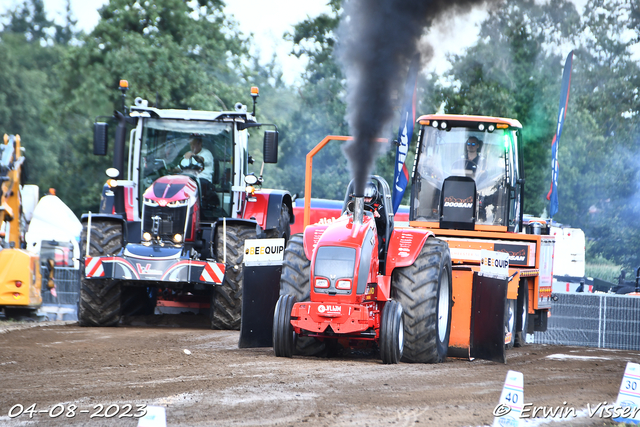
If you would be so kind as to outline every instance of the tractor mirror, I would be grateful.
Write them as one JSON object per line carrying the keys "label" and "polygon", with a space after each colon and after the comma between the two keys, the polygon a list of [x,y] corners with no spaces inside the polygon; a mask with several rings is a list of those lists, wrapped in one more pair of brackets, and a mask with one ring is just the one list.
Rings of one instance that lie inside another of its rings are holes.
{"label": "tractor mirror", "polygon": [[277,163],[278,159],[278,131],[271,131],[267,130],[264,134],[263,155],[263,159],[264,163]]}
{"label": "tractor mirror", "polygon": [[94,130],[93,149],[94,155],[98,155],[103,156],[107,154],[108,142],[108,123],[101,122],[99,123],[94,123]]}

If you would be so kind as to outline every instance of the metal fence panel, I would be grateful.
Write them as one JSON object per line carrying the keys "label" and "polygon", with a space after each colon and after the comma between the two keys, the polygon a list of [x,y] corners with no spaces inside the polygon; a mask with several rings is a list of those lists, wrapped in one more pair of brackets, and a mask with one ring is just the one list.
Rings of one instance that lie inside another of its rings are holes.
{"label": "metal fence panel", "polygon": [[568,294],[557,294],[558,300],[554,302],[551,308],[551,316],[548,320],[547,332],[534,332],[534,342],[544,344],[570,345],[629,350],[640,350],[640,298],[621,295],[609,294],[570,293]]}
{"label": "metal fence panel", "polygon": [[77,303],[80,289],[80,270],[66,267],[56,267],[54,270],[54,280],[56,288],[57,297],[54,297],[48,289],[47,284],[47,279],[43,276],[43,291],[42,295],[43,299],[43,304],[66,305],[74,305]]}

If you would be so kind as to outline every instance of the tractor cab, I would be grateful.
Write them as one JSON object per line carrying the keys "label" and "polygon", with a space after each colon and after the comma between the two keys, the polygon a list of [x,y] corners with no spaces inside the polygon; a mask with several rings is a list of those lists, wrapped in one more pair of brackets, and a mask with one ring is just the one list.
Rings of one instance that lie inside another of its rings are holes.
{"label": "tractor cab", "polygon": [[[198,192],[202,207],[201,214],[204,220],[222,217],[231,217],[233,200],[231,179],[234,171],[234,141],[233,136],[234,126],[233,122],[187,120],[177,120],[149,118],[144,121],[141,142],[141,185],[139,189],[142,193],[152,185],[155,180],[163,176],[180,174],[190,177],[198,188]],[[199,150],[196,154],[193,145],[197,145]]]}
{"label": "tractor cab", "polygon": [[479,116],[429,115],[420,117],[419,122],[422,126],[418,144],[417,163],[412,200],[411,220],[429,222],[431,228],[444,228],[464,230],[491,229],[518,232],[521,227],[520,203],[523,183],[520,171],[517,143],[521,126],[517,120],[493,118]]}

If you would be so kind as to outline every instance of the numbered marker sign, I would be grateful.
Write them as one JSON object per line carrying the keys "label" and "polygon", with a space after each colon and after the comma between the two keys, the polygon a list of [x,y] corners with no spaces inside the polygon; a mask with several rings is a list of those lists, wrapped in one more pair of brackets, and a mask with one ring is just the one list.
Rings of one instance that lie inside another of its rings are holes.
{"label": "numbered marker sign", "polygon": [[503,389],[501,395],[499,403],[494,410],[494,420],[493,427],[518,427],[524,403],[523,386],[523,373],[509,370],[507,374]]}
{"label": "numbered marker sign", "polygon": [[[613,421],[638,424],[640,423],[640,410],[635,410],[640,407],[640,364],[628,362],[624,374],[615,407],[619,408],[618,411],[624,411],[625,408],[631,408],[623,415],[629,415],[629,417],[625,417],[615,418]],[[624,412],[617,412],[622,414]]]}

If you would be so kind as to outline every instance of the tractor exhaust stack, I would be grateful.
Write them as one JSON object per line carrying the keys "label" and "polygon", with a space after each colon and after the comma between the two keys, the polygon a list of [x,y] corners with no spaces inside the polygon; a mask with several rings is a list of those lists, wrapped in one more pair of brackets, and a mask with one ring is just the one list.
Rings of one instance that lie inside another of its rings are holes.
{"label": "tractor exhaust stack", "polygon": [[363,224],[364,210],[364,196],[354,196],[354,211],[353,222],[354,226],[359,226]]}

